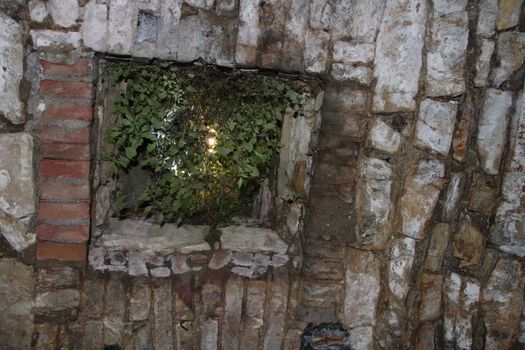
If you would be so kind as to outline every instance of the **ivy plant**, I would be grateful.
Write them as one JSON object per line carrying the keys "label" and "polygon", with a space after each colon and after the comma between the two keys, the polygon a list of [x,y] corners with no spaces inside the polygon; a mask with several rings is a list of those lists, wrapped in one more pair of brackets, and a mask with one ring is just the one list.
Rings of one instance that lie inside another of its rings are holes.
{"label": "ivy plant", "polygon": [[[114,145],[114,151],[105,158],[111,162],[112,175],[124,174],[133,167],[141,167],[150,174],[150,179],[135,204],[135,209],[147,215],[153,215],[161,222],[194,222],[217,224],[250,207],[253,196],[270,169],[281,146],[279,142],[283,118],[286,112],[292,113],[296,116],[302,113],[303,103],[309,92],[307,84],[297,81],[290,81],[274,76],[265,76],[233,70],[226,72],[210,66],[194,67],[176,67],[168,64],[140,65],[129,62],[113,62],[108,65],[108,74],[112,85],[122,87],[113,107],[113,114],[118,116],[114,126],[107,131],[107,140]],[[125,211],[125,202],[121,194],[116,201],[121,212]]]}

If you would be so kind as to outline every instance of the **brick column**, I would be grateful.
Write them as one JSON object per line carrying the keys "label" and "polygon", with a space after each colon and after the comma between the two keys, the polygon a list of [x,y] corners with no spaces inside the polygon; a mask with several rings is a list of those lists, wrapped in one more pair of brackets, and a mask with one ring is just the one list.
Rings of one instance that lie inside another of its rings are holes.
{"label": "brick column", "polygon": [[37,215],[37,260],[85,261],[87,254],[87,243],[89,238],[90,220],[90,149],[89,145],[92,116],[93,86],[92,79],[93,63],[91,59],[82,58],[69,65],[51,63],[46,61],[40,61],[43,73],[39,89],[41,106],[45,105],[38,133],[38,137],[42,158],[39,165],[38,182],[39,207]]}

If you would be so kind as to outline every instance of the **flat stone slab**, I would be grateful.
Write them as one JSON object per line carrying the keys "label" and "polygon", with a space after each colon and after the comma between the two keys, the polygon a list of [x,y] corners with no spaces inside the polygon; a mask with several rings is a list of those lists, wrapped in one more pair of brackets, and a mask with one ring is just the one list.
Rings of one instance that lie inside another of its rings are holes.
{"label": "flat stone slab", "polygon": [[257,227],[252,227],[244,225],[240,225],[238,226],[230,226],[220,229],[221,233],[221,244],[223,249],[240,252],[272,252],[281,254],[285,254],[288,248],[288,244],[283,240],[280,237],[277,232],[267,228]]}

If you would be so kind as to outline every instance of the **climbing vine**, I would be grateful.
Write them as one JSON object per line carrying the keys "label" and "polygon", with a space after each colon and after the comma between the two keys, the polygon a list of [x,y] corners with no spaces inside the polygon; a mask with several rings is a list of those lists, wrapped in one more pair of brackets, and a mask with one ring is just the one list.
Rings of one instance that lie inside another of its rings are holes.
{"label": "climbing vine", "polygon": [[[135,209],[145,214],[156,216],[160,222],[189,222],[218,223],[250,206],[254,193],[267,174],[280,148],[280,135],[283,118],[287,111],[297,116],[302,112],[302,105],[308,92],[307,85],[299,81],[292,82],[276,77],[244,73],[239,71],[225,72],[209,66],[186,68],[172,66],[168,64],[140,65],[128,62],[113,62],[107,67],[112,86],[119,86],[121,92],[113,105],[113,114],[118,116],[114,126],[107,131],[107,138],[114,146],[114,151],[105,158],[110,161],[112,174],[116,176],[138,166],[148,171],[150,179],[134,204]],[[117,210],[124,213],[127,202],[123,195],[118,195],[116,201]]]}

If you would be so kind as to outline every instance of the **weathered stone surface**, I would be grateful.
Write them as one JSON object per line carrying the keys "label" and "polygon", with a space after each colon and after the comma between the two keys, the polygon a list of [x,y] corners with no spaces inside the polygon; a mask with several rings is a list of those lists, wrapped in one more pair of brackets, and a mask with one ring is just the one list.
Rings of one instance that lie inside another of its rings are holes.
{"label": "weathered stone surface", "polygon": [[102,315],[104,306],[104,296],[105,286],[103,280],[95,279],[85,279],[82,286],[82,313],[88,313],[90,317],[98,318]]}
{"label": "weathered stone surface", "polygon": [[88,349],[99,349],[104,347],[103,340],[103,323],[100,321],[87,321],[84,326],[84,332],[83,336],[82,343],[83,348]]}
{"label": "weathered stone surface", "polygon": [[158,24],[157,43],[158,55],[162,58],[174,58],[178,40],[177,31],[180,21],[182,1],[180,0],[160,0],[160,15]]}
{"label": "weathered stone surface", "polygon": [[107,20],[108,12],[107,5],[103,4],[98,4],[95,0],[91,0],[84,8],[84,14],[82,26],[80,31],[85,46],[89,47],[96,51],[105,51],[106,46],[107,26]]}
{"label": "weathered stone surface", "polygon": [[326,65],[328,57],[328,45],[330,36],[327,32],[320,30],[319,31],[307,30],[305,38],[304,61],[304,68],[305,72],[312,73],[323,73],[326,69]]}
{"label": "weathered stone surface", "polygon": [[[377,112],[413,111],[416,107],[414,98],[417,93],[422,60],[422,51],[424,43],[425,27],[427,12],[426,2],[418,0],[392,1],[387,2],[378,38],[374,64],[375,68],[374,75],[377,80],[373,102],[373,110]],[[395,65],[396,69],[392,70]]]}
{"label": "weathered stone surface", "polygon": [[46,268],[42,268],[38,270],[37,278],[38,284],[38,289],[46,289],[70,287],[78,287],[80,280],[80,274],[79,270],[70,267],[64,266],[65,267]]}
{"label": "weathered stone surface", "polygon": [[456,101],[444,102],[437,101],[430,99],[426,99],[421,102],[419,112],[419,117],[416,125],[416,129],[413,143],[417,146],[426,148],[432,151],[447,157],[451,145],[458,105]]}
{"label": "weathered stone surface", "polygon": [[31,20],[40,23],[48,16],[48,14],[45,3],[39,0],[30,0],[28,3],[28,7]]}
{"label": "weathered stone surface", "polygon": [[493,208],[497,203],[497,196],[496,185],[493,181],[493,177],[485,177],[478,173],[475,173],[472,181],[470,190],[468,206],[469,210],[478,212],[486,215],[491,216]]}
{"label": "weathered stone surface", "polygon": [[171,275],[171,271],[169,267],[158,267],[150,270],[151,275],[154,277],[162,277],[160,278],[168,277]]}
{"label": "weathered stone surface", "polygon": [[215,251],[209,263],[208,267],[215,270],[220,269],[227,265],[230,261],[232,257],[232,252],[228,250],[223,250],[219,251]]}
{"label": "weathered stone surface", "polygon": [[75,24],[79,14],[79,8],[77,0],[47,0],[47,8],[51,15],[54,23],[62,27],[69,27]]}
{"label": "weathered stone surface", "polygon": [[492,72],[490,76],[491,80],[495,86],[499,86],[510,77],[512,73],[522,65],[525,59],[525,32],[504,32],[499,35],[497,43],[497,48],[496,53],[499,64]]}
{"label": "weathered stone surface", "polygon": [[187,263],[187,256],[183,255],[177,255],[171,258],[171,268],[173,273],[176,274],[182,274],[191,271],[191,269]]}
{"label": "weathered stone surface", "polygon": [[218,320],[209,319],[202,322],[200,331],[201,341],[201,345],[200,349],[205,350],[214,350],[218,349],[218,340],[219,324]]}
{"label": "weathered stone surface", "polygon": [[110,2],[109,7],[108,26],[106,48],[109,53],[120,54],[130,54],[132,48],[135,31],[134,21],[137,15],[131,0],[114,0]]}
{"label": "weathered stone surface", "polygon": [[510,92],[493,89],[487,89],[482,111],[480,117],[478,130],[477,147],[481,165],[485,172],[493,175],[498,174],[501,161],[506,141],[506,133],[509,117],[509,113],[512,102],[512,95]]}
{"label": "weathered stone surface", "polygon": [[402,222],[402,233],[410,238],[421,239],[424,237],[426,226],[431,216],[438,199],[443,183],[444,171],[444,165],[440,162],[436,160],[425,160],[420,162],[416,165],[412,166],[405,181],[404,193],[400,201],[400,210]]}
{"label": "weathered stone surface", "polygon": [[0,310],[3,310],[0,314],[0,347],[6,349],[30,349],[33,324],[33,313],[32,315],[34,282],[33,271],[31,267],[15,260],[7,259],[2,259],[0,262]]}
{"label": "weathered stone surface", "polygon": [[283,341],[285,329],[285,320],[288,304],[288,295],[290,287],[290,282],[287,271],[283,269],[282,270],[274,271],[272,275],[271,283],[269,283],[268,296],[266,307],[265,332],[263,340],[263,350],[269,350],[281,348]]}
{"label": "weathered stone surface", "polygon": [[508,168],[504,174],[501,195],[502,199],[497,209],[493,226],[491,227],[489,239],[502,250],[522,257],[525,256],[525,217],[524,213],[525,181],[525,90],[522,90],[516,103],[516,107],[512,122],[510,142],[511,161]]}
{"label": "weathered stone surface", "polygon": [[372,61],[374,57],[375,45],[371,43],[353,42],[343,41],[338,41],[334,44],[333,51],[333,59],[335,62],[352,63],[360,63],[364,64],[368,63]]}
{"label": "weathered stone surface", "polygon": [[450,228],[448,224],[444,223],[438,223],[432,228],[431,235],[431,239],[427,254],[427,257],[425,261],[425,268],[431,271],[438,271],[441,267],[444,255],[449,241],[450,233]]}
{"label": "weathered stone surface", "polygon": [[443,221],[449,222],[456,217],[458,209],[465,187],[466,177],[466,173],[451,173],[449,182],[445,193],[442,211],[442,217]]}
{"label": "weathered stone surface", "polygon": [[478,125],[475,119],[479,112],[478,112],[472,95],[468,94],[461,108],[461,116],[452,141],[453,153],[453,159],[459,162],[464,162],[470,147],[470,137],[475,125]]}
{"label": "weathered stone surface", "polygon": [[445,15],[456,12],[463,11],[465,10],[468,2],[468,0],[437,0],[433,2],[434,14],[437,15]]}
{"label": "weathered stone surface", "polygon": [[253,66],[255,64],[258,39],[260,31],[258,23],[259,21],[259,14],[258,10],[259,4],[259,0],[240,0],[239,23],[237,35],[237,44],[235,55],[235,60],[237,64],[249,66]]}
{"label": "weathered stone surface", "polygon": [[315,280],[304,280],[302,284],[303,289],[302,294],[303,300],[307,300],[309,304],[315,304],[321,306],[331,306],[340,301],[340,297],[342,286],[337,282],[322,282]]}
{"label": "weathered stone surface", "polygon": [[221,336],[221,343],[224,349],[230,349],[235,350],[239,349],[239,331],[241,328],[241,321],[244,290],[244,284],[242,279],[237,276],[232,276],[227,281],[225,287],[224,316],[224,321]]}
{"label": "weathered stone surface", "polygon": [[34,242],[35,237],[34,233],[28,232],[28,221],[35,210],[35,204],[34,202],[35,192],[33,162],[33,138],[27,133],[16,133],[12,134],[4,134],[0,135],[0,173],[0,230],[5,238],[15,250],[21,251]]}
{"label": "weathered stone surface", "polygon": [[58,290],[54,290],[37,294],[35,301],[35,307],[39,314],[44,314],[48,312],[52,312],[61,311],[73,308],[76,308],[80,306],[80,293],[78,289],[60,289]]}
{"label": "weathered stone surface", "polygon": [[345,326],[351,328],[363,326],[373,326],[376,322],[376,311],[380,290],[380,260],[375,258],[373,252],[367,252],[351,249],[348,255],[345,285],[345,295],[343,309],[344,314],[343,319]]}
{"label": "weathered stone surface", "polygon": [[360,177],[358,181],[355,206],[361,209],[356,213],[357,225],[357,240],[360,246],[364,249],[383,249],[388,239],[391,232],[391,224],[390,220],[391,206],[391,196],[393,177],[392,169],[388,162],[375,158],[363,158],[360,163]]}
{"label": "weathered stone surface", "polygon": [[399,149],[401,141],[401,134],[384,122],[379,118],[375,118],[371,123],[370,130],[368,136],[368,144],[374,148],[391,154],[395,154]]}
{"label": "weathered stone surface", "polygon": [[10,121],[15,124],[20,124],[25,122],[25,115],[22,114],[22,105],[19,94],[19,86],[23,73],[24,52],[22,38],[22,26],[2,12],[0,12],[0,66],[3,67],[0,74],[0,114],[2,114]]}
{"label": "weathered stone surface", "polygon": [[412,271],[412,266],[414,258],[416,241],[412,238],[399,236],[395,238],[393,242],[390,254],[390,261],[388,267],[388,285],[391,292],[398,300],[404,300],[408,292],[410,285],[410,275]]}
{"label": "weathered stone surface", "polygon": [[453,240],[453,253],[455,257],[459,259],[459,266],[462,268],[474,268],[479,265],[485,243],[485,238],[481,232],[470,222],[470,218],[464,217],[461,221],[459,231],[455,233]]}
{"label": "weathered stone surface", "polygon": [[350,345],[352,349],[374,350],[374,332],[373,327],[357,327],[350,330]]}
{"label": "weathered stone surface", "polygon": [[54,49],[63,49],[61,50],[78,48],[80,46],[81,34],[78,32],[62,32],[50,30],[31,30],[30,34],[34,48],[41,49],[45,49],[49,48]]}
{"label": "weathered stone surface", "polygon": [[482,87],[487,86],[490,69],[490,65],[492,56],[494,51],[495,43],[493,40],[482,38],[480,42],[480,53],[477,59],[475,68],[475,72],[474,85],[477,87]]}
{"label": "weathered stone surface", "polygon": [[524,282],[523,267],[520,262],[507,259],[500,259],[492,273],[483,291],[481,299],[484,315],[484,323],[486,328],[485,349],[500,349],[511,348],[517,336],[517,328],[523,304],[523,296]]}
{"label": "weathered stone surface", "polygon": [[239,338],[239,349],[256,349],[263,335],[265,301],[266,295],[266,281],[253,280],[247,282],[245,299],[246,297],[245,307],[243,311],[242,326]]}
{"label": "weathered stone surface", "polygon": [[363,85],[370,85],[372,80],[372,70],[368,67],[360,66],[352,64],[346,63],[333,63],[332,66],[331,74],[334,79],[338,81],[353,81]]}
{"label": "weathered stone surface", "polygon": [[36,332],[35,332],[37,336],[36,349],[41,350],[52,350],[56,349],[57,345],[58,327],[57,325],[44,324],[36,325]]}
{"label": "weathered stone surface", "polygon": [[153,310],[155,331],[153,334],[153,344],[155,349],[164,349],[169,350],[173,349],[173,331],[172,308],[172,289],[171,280],[167,279],[162,281],[160,285],[153,290]]}
{"label": "weathered stone surface", "polygon": [[445,348],[464,349],[471,349],[473,341],[472,336],[473,330],[472,319],[478,306],[480,291],[479,281],[461,276],[455,273],[451,273],[446,279],[444,285],[444,320],[443,324],[444,330],[444,341]]}
{"label": "weathered stone surface", "polygon": [[499,3],[499,7],[498,16],[496,24],[497,29],[500,30],[506,29],[517,25],[519,21],[520,15],[520,11],[523,1],[524,0],[500,0]]}
{"label": "weathered stone surface", "polygon": [[422,321],[433,321],[438,319],[441,315],[441,300],[442,296],[441,294],[443,282],[443,278],[441,275],[433,274],[424,274],[422,277],[421,286],[422,294],[420,307],[419,312],[419,319]]}
{"label": "weathered stone surface", "polygon": [[416,346],[415,350],[435,350],[434,339],[435,334],[434,323],[425,323],[419,328]]}
{"label": "weathered stone surface", "polygon": [[117,345],[122,344],[122,341],[124,329],[124,324],[126,297],[123,283],[124,282],[114,277],[107,283],[105,302],[103,323],[104,327],[104,333],[103,337],[104,345]]}
{"label": "weathered stone surface", "polygon": [[365,42],[374,42],[376,38],[377,32],[384,12],[385,4],[385,0],[373,0],[365,1],[361,0],[355,2],[351,21],[349,31],[350,36],[355,40]]}
{"label": "weathered stone surface", "polygon": [[309,24],[311,28],[316,29],[325,30],[329,28],[331,23],[331,18],[333,14],[333,4],[326,0],[310,0],[310,13]]}
{"label": "weathered stone surface", "polygon": [[129,317],[131,321],[139,321],[147,319],[149,315],[150,304],[151,294],[151,289],[149,285],[144,281],[140,280],[134,280],[129,301]]}
{"label": "weathered stone surface", "polygon": [[286,253],[288,246],[279,236],[276,231],[260,227],[250,227],[241,225],[239,226],[230,226],[220,229],[221,233],[221,243],[222,249],[241,252],[273,252],[282,254]]}
{"label": "weathered stone surface", "polygon": [[480,11],[478,16],[477,29],[476,34],[488,37],[493,35],[495,31],[495,28],[498,15],[498,0],[481,0],[479,3],[479,7]]}
{"label": "weathered stone surface", "polygon": [[139,276],[146,275],[148,274],[148,270],[144,258],[141,253],[133,250],[130,250],[127,255],[128,267],[128,271],[129,275],[134,276]]}

